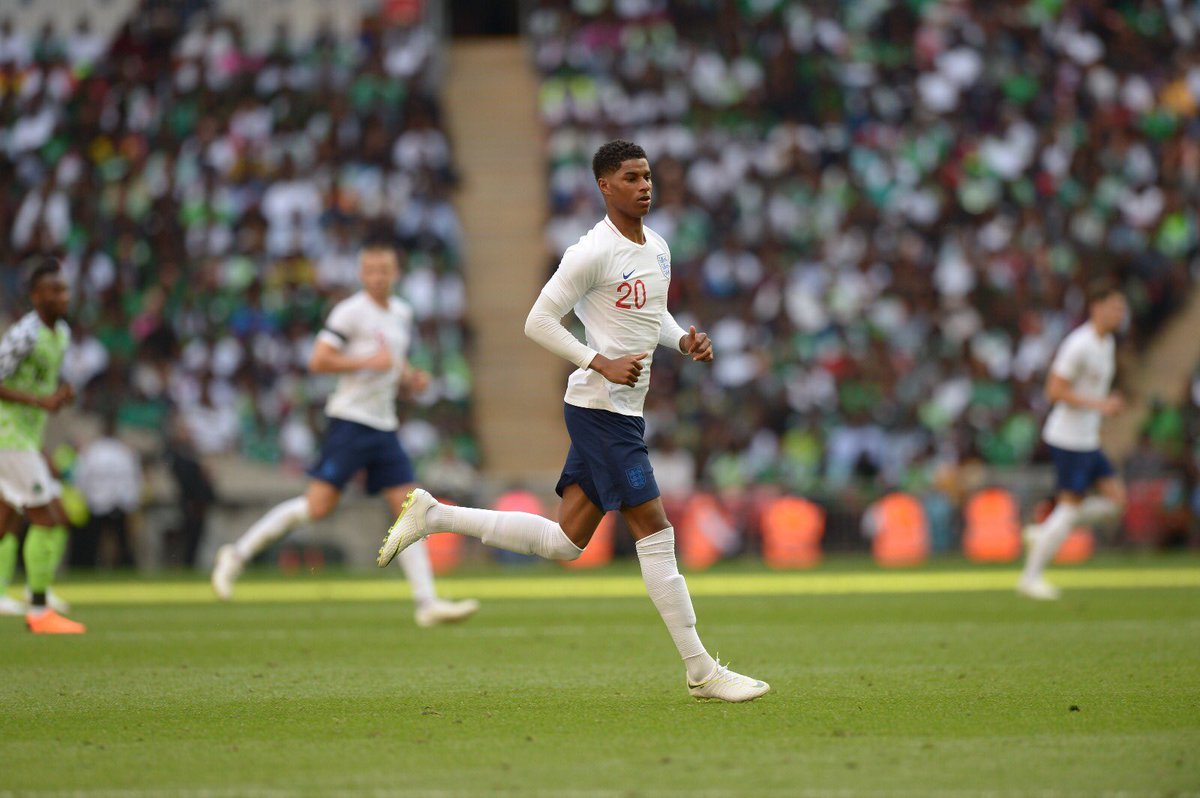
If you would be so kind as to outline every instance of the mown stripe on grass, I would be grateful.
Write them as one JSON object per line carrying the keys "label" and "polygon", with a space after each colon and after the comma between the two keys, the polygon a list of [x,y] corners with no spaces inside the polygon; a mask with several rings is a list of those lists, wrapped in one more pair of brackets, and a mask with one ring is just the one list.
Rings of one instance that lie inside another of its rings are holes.
{"label": "mown stripe on grass", "polygon": [[[864,594],[961,593],[1012,590],[1018,574],[1012,570],[962,571],[934,572],[688,574],[690,593],[700,596],[783,596]],[[472,596],[484,599],[508,599],[615,598],[644,596],[645,587],[638,575],[590,575],[502,576],[479,578],[443,578],[439,582],[440,591],[449,596]],[[255,581],[251,578],[237,585],[237,602],[289,603],[319,601],[363,601],[407,598],[408,590],[402,579],[373,579],[301,578],[294,581]],[[68,600],[82,604],[194,604],[215,601],[207,582],[131,582],[64,585],[60,591]],[[1068,589],[1200,588],[1200,568],[1106,568],[1054,573],[1054,582]]]}

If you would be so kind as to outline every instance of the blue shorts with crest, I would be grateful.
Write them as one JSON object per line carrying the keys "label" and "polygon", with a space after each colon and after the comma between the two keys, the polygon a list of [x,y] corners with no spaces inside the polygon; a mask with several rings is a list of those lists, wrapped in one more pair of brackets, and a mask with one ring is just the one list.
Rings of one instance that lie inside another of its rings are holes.
{"label": "blue shorts with crest", "polygon": [[555,492],[562,497],[565,487],[577,483],[592,502],[604,511],[636,506],[659,497],[660,492],[655,480],[644,438],[645,422],[643,418],[623,415],[605,410],[584,408],[565,404],[564,415],[571,445]]}
{"label": "blue shorts with crest", "polygon": [[1102,450],[1082,451],[1065,450],[1048,444],[1055,467],[1057,479],[1057,489],[1079,495],[1086,495],[1098,480],[1115,475],[1115,470]]}
{"label": "blue shorts with crest", "polygon": [[358,471],[366,469],[366,492],[374,494],[387,488],[396,487],[415,482],[415,473],[411,461],[401,445],[394,430],[382,430],[344,419],[330,418],[319,459],[307,472],[312,478],[328,483],[341,490]]}

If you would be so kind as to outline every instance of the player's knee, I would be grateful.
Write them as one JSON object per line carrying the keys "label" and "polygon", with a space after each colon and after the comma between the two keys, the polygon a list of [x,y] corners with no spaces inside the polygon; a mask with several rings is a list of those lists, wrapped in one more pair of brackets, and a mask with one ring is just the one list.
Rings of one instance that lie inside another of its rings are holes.
{"label": "player's knee", "polygon": [[308,497],[307,504],[308,516],[311,521],[318,521],[328,516],[336,506],[336,502],[323,499],[315,499]]}
{"label": "player's knee", "polygon": [[558,534],[553,536],[548,546],[548,558],[563,561],[575,561],[583,554],[583,547],[576,545],[559,525],[556,530]]}

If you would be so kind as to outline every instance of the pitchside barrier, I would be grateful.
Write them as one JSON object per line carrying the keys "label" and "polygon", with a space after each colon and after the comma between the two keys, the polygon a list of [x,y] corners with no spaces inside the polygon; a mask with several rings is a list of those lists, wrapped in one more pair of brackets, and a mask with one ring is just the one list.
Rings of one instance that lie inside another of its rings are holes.
{"label": "pitchside barrier", "polygon": [[[898,491],[885,494],[852,514],[845,505],[832,505],[804,497],[777,494],[731,499],[702,491],[668,501],[681,563],[689,572],[703,571],[724,560],[737,557],[759,558],[774,570],[816,569],[829,551],[868,551],[882,568],[914,567],[940,554],[956,554],[976,563],[1014,563],[1022,556],[1020,502],[1009,490],[991,487],[967,495],[949,537],[950,545],[936,544],[927,497]],[[260,556],[260,564],[278,564],[288,571],[302,569],[313,571],[334,563],[352,568],[372,568],[378,544],[391,520],[381,501],[351,494],[331,518],[296,530],[287,540]],[[427,544],[437,573],[451,573],[463,566],[492,561],[518,568],[537,559],[491,549],[475,540],[450,534],[433,534]],[[562,566],[571,569],[593,569],[632,555],[633,540],[618,513],[607,514],[581,559]],[[214,508],[198,566],[206,569],[217,546],[236,537],[272,505],[265,503]],[[531,512],[552,518],[558,504],[532,491],[512,491],[500,495],[490,504],[497,509]],[[1056,561],[1079,562],[1090,559],[1097,545],[1093,530],[1075,529]],[[162,547],[155,544],[154,536],[142,535],[139,565],[150,570],[163,564]],[[1043,505],[1034,517],[1047,512]]]}

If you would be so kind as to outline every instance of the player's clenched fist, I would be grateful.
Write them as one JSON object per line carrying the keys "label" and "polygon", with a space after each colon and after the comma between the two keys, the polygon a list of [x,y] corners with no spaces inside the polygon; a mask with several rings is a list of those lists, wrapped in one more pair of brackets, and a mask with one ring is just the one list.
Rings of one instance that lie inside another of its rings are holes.
{"label": "player's clenched fist", "polygon": [[614,359],[610,359],[602,355],[597,354],[590,365],[593,370],[597,371],[607,380],[615,384],[630,386],[635,385],[643,369],[642,361],[649,355],[644,352],[636,355],[627,355]]}

